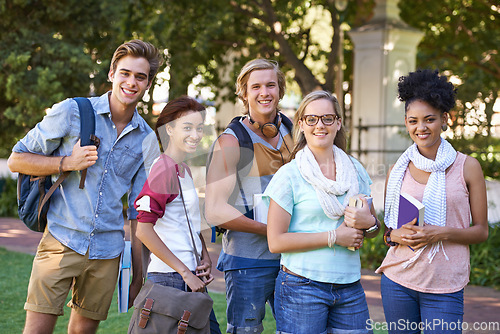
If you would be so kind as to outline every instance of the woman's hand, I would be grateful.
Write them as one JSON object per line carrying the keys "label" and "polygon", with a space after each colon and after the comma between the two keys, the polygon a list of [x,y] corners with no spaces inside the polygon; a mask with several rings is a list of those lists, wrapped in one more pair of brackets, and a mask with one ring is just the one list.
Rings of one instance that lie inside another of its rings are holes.
{"label": "woman's hand", "polygon": [[335,231],[337,236],[335,244],[345,247],[353,247],[357,248],[361,247],[364,239],[363,235],[363,231],[355,228],[348,227],[344,221]]}
{"label": "woman's hand", "polygon": [[441,233],[445,231],[446,227],[443,227],[431,225],[417,226],[413,224],[409,223],[401,227],[401,239],[402,243],[407,245],[415,249],[420,248],[428,244],[432,244],[441,240]]}
{"label": "woman's hand", "polygon": [[183,275],[183,279],[185,282],[193,292],[204,292],[205,290],[205,283],[198,277],[189,271],[185,276],[185,278]]}
{"label": "woman's hand", "polygon": [[412,235],[416,233],[415,231],[411,230],[410,226],[414,226],[417,222],[416,217],[415,219],[402,226],[398,229],[394,229],[392,230],[390,235],[391,241],[396,242],[396,243],[401,245],[410,246],[407,240],[403,239],[403,236],[408,236]]}
{"label": "woman's hand", "polygon": [[205,284],[206,285],[210,284],[214,279],[213,275],[211,273],[211,268],[212,264],[211,261],[204,258],[205,259],[201,259],[201,263],[200,264],[196,269],[196,274]]}
{"label": "woman's hand", "polygon": [[365,230],[371,228],[374,224],[374,216],[370,209],[371,209],[365,197],[360,197],[361,201],[363,202],[363,206],[360,208],[355,207],[347,206],[344,213],[344,221],[346,226],[358,229]]}

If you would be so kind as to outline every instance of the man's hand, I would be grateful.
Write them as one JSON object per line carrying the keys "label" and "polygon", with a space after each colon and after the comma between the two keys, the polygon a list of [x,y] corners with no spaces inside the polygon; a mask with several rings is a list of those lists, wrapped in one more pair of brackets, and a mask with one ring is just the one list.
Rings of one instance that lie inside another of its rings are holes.
{"label": "man's hand", "polygon": [[80,140],[78,140],[74,146],[73,150],[71,155],[64,159],[61,166],[63,171],[76,171],[85,169],[95,164],[98,158],[97,147],[94,145],[80,146]]}

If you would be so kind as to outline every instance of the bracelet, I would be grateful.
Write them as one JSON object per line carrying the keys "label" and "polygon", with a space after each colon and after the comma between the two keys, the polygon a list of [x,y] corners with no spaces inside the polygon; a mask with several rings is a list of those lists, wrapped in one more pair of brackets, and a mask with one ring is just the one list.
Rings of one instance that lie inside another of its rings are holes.
{"label": "bracelet", "polygon": [[60,161],[59,168],[59,174],[62,174],[63,172],[62,167],[63,161],[67,156],[65,155],[64,157],[63,155]]}
{"label": "bracelet", "polygon": [[384,234],[384,238],[383,236],[384,242],[388,247],[395,246],[397,245],[397,243],[392,241],[390,237],[390,235],[393,229],[392,228],[388,228]]}
{"label": "bracelet", "polygon": [[335,246],[336,238],[336,231],[334,230],[329,230],[328,233],[328,246],[329,248],[333,248]]}
{"label": "bracelet", "polygon": [[364,230],[363,235],[365,236],[366,234],[374,232],[378,230],[379,229],[378,220],[376,217],[377,216],[372,215],[372,216],[375,220],[375,224],[371,227],[368,229]]}

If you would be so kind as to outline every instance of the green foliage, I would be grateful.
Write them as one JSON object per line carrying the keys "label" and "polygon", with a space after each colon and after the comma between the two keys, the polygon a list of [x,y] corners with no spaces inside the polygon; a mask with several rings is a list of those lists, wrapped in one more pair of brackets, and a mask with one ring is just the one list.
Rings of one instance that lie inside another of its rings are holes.
{"label": "green foliage", "polygon": [[4,178],[0,178],[0,217],[17,217],[17,181],[9,177]]}
{"label": "green foliage", "polygon": [[488,176],[495,179],[500,180],[500,138],[496,138],[489,136],[483,136],[476,134],[470,139],[468,139],[461,137],[449,140],[455,149],[473,157],[477,159],[481,165],[484,175]]}
{"label": "green foliage", "polygon": [[[448,76],[455,78],[454,83],[458,88],[457,105],[451,113],[451,129],[454,137],[453,144],[459,150],[472,155],[480,161],[485,175],[499,179],[500,147],[498,139],[491,138],[495,128],[490,126],[493,113],[493,105],[499,96],[500,88],[500,72],[498,51],[500,47],[500,7],[491,1],[449,0],[438,1],[428,0],[417,0],[413,1],[399,1],[403,21],[426,33],[418,48],[417,66],[421,68],[436,68]],[[418,8],[425,8],[425,10],[415,10]]]}
{"label": "green foliage", "polygon": [[500,223],[498,223],[494,226],[490,226],[488,240],[484,243],[472,245],[470,247],[471,271],[470,284],[494,287],[495,289],[500,290],[500,257],[497,255],[500,254]]}
{"label": "green foliage", "polygon": [[[0,122],[2,126],[0,133],[0,156],[6,157],[17,140],[42,119],[45,109],[67,97],[98,95],[108,90],[110,86],[106,83],[110,60],[114,49],[126,40],[141,36],[133,31],[146,30],[147,21],[141,20],[142,15],[141,6],[136,2],[125,2],[116,0],[104,1],[91,0],[87,1],[67,0],[58,1],[38,0],[21,0],[17,1],[3,1],[0,7],[0,28],[1,32],[0,37],[0,66]],[[144,0],[141,4],[149,2]]]}
{"label": "green foliage", "polygon": [[[195,7],[189,2],[169,2],[157,7],[157,12],[150,20],[155,29],[162,29],[161,44],[168,46],[171,66],[170,70],[172,92],[175,96],[182,92],[195,74],[200,74],[204,80],[202,84],[217,88],[216,93],[233,97],[235,77],[245,62],[256,57],[263,57],[278,60],[284,72],[289,72],[304,94],[320,86],[332,92],[335,75],[334,66],[338,64],[337,53],[339,47],[344,50],[346,63],[350,64],[352,48],[350,41],[346,38],[344,46],[340,46],[339,34],[340,18],[333,1],[320,0],[312,2],[308,0],[278,1],[264,0],[259,2],[242,0],[234,1],[207,0],[197,3]],[[350,1],[346,12],[342,14],[342,18],[348,25],[364,23],[370,17],[374,2],[373,0]],[[347,66],[345,78],[349,78],[352,66]],[[316,32],[312,29],[319,23],[324,24]]]}
{"label": "green foliage", "polygon": [[383,240],[383,232],[381,231],[375,238],[369,239],[365,239],[362,246],[359,251],[361,260],[361,264],[362,268],[374,270],[378,268],[384,259],[388,249]]}

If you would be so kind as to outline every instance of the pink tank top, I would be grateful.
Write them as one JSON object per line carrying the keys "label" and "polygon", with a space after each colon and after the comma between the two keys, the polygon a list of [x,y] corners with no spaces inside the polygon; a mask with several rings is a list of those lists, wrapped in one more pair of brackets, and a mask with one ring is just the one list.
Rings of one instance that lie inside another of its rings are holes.
{"label": "pink tank top", "polygon": [[[458,291],[465,287],[469,281],[470,266],[469,249],[468,245],[463,245],[446,241],[443,241],[444,253],[442,247],[429,264],[428,254],[431,248],[429,244],[417,260],[405,269],[402,264],[413,257],[414,253],[408,246],[396,246],[390,248],[381,266],[377,269],[375,273],[383,273],[391,280],[403,286],[420,292],[431,293],[450,293]],[[454,162],[446,174],[446,226],[457,228],[466,228],[470,226],[471,219],[469,193],[463,176],[464,164],[467,156],[459,152]],[[407,192],[422,202],[425,185],[414,180],[407,167],[400,192]],[[444,252],[448,257],[447,261]]]}

